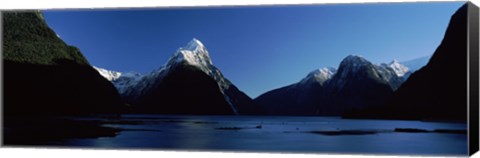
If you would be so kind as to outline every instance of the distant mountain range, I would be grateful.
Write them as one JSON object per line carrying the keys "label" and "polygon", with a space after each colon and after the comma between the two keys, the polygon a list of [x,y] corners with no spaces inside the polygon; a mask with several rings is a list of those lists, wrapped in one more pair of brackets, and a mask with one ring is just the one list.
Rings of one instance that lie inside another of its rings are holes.
{"label": "distant mountain range", "polygon": [[[123,73],[95,67],[100,74],[113,83],[124,100],[137,108],[141,107],[148,108],[148,112],[168,113],[183,114],[186,110],[177,110],[160,105],[168,99],[160,97],[167,94],[155,94],[155,99],[148,98],[157,90],[162,92],[166,88],[155,88],[159,87],[169,87],[164,84],[160,85],[176,71],[185,71],[183,67],[188,66],[207,75],[202,77],[216,82],[216,86],[207,89],[218,89],[224,99],[217,98],[218,102],[214,104],[206,101],[202,104],[219,106],[206,108],[211,109],[229,106],[233,114],[257,114],[280,115],[339,115],[345,110],[359,106],[367,106],[362,104],[382,104],[403,82],[413,72],[409,68],[395,60],[387,64],[376,65],[359,56],[347,56],[340,65],[340,72],[337,76],[337,70],[331,67],[314,70],[298,83],[268,92],[257,98],[255,102],[229,82],[213,64],[204,45],[198,39],[193,39],[187,46],[179,49],[164,66],[148,74],[144,75],[134,72]],[[358,94],[369,95],[383,95],[364,102],[349,99],[345,96],[329,96],[333,95],[342,95],[347,91],[353,91],[357,90],[356,98]],[[185,77],[180,79],[184,83],[172,83],[181,86],[171,87],[170,91],[179,91],[182,86],[193,81],[188,81],[193,77]],[[366,88],[370,89],[380,85],[386,85],[384,89],[377,92],[365,93]],[[184,91],[166,98],[175,98],[187,93]],[[172,104],[179,104],[179,98],[168,102]],[[204,96],[201,98],[213,98],[216,91],[212,91],[212,96]],[[370,80],[379,84],[365,85]],[[349,100],[356,103],[342,103],[342,100]],[[184,97],[191,98],[199,94],[192,94]],[[191,84],[192,89],[203,89]],[[185,102],[185,107],[196,103]],[[356,85],[368,86],[362,89]],[[220,112],[217,114],[228,114]],[[153,107],[158,109],[149,109]],[[356,79],[360,81],[352,81]]]}
{"label": "distant mountain range", "polygon": [[318,69],[311,72],[304,78],[297,83],[267,92],[254,99],[255,103],[265,109],[267,114],[274,115],[340,115],[345,111],[357,108],[363,108],[369,106],[378,106],[384,104],[393,93],[408,77],[413,72],[409,68],[395,60],[387,64],[376,65],[359,56],[351,55],[345,58],[340,64],[338,70],[331,67]]}
{"label": "distant mountain range", "polygon": [[33,117],[59,115],[77,115],[115,113],[191,114],[196,115],[279,115],[342,116],[348,118],[413,119],[466,119],[466,101],[467,91],[466,56],[467,48],[467,3],[453,15],[443,40],[431,58],[425,57],[401,63],[395,60],[389,63],[375,64],[360,56],[352,55],[345,57],[339,64],[338,68],[328,67],[314,70],[296,83],[267,92],[254,99],[250,98],[227,79],[213,63],[205,46],[195,38],[185,46],[177,50],[165,64],[147,74],[132,72],[122,73],[92,66],[83,56],[80,50],[63,42],[46,24],[42,14],[38,12],[2,12],[4,30],[3,34],[4,90],[4,113],[7,119],[11,117]]}

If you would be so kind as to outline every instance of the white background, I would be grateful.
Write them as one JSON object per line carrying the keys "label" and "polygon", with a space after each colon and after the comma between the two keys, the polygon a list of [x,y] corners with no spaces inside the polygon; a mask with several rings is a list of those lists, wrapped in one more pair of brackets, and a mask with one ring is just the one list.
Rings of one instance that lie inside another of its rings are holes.
{"label": "white background", "polygon": [[[293,0],[162,0],[74,0],[0,0],[0,10],[21,9],[40,9],[63,8],[105,8],[148,7],[183,6],[202,6],[235,5],[250,5],[273,4],[310,4],[314,3],[318,4],[329,3],[354,3],[377,2],[412,2],[416,0],[324,0],[301,0],[300,2]],[[243,158],[256,157],[301,158],[327,157],[342,158],[355,156],[356,157],[400,157],[398,156],[372,155],[349,155],[327,154],[297,154],[275,153],[251,153],[229,152],[221,152],[171,151],[132,150],[108,150],[74,149],[42,148],[6,148],[2,147],[0,150],[0,158],[13,157],[57,158],[55,157],[64,158],[66,157],[79,158],[102,157],[107,158],[127,158],[172,157],[181,158],[185,157],[192,158],[215,158],[226,157]],[[472,0],[478,6],[480,5],[479,0]],[[480,158],[478,153],[473,157]],[[404,157],[413,157],[411,156],[401,156]],[[434,0],[437,1],[445,1],[443,0]]]}

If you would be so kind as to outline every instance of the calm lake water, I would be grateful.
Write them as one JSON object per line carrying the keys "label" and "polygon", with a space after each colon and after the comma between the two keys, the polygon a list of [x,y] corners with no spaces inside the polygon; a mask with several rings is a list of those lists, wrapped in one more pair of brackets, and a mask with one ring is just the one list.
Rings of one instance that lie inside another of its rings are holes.
{"label": "calm lake water", "polygon": [[455,123],[433,122],[387,120],[361,120],[343,119],[336,117],[281,117],[259,116],[181,116],[159,115],[123,115],[121,119],[113,122],[104,118],[75,118],[81,120],[102,120],[106,122],[103,126],[123,129],[114,137],[108,137],[81,139],[72,139],[53,142],[54,144],[83,147],[109,148],[187,150],[230,151],[271,152],[337,153],[388,154],[425,155],[467,155],[467,135],[463,133],[417,132],[403,132],[395,131],[396,128],[403,128],[420,129],[431,131],[440,129],[457,130],[466,130],[468,126],[464,123]]}

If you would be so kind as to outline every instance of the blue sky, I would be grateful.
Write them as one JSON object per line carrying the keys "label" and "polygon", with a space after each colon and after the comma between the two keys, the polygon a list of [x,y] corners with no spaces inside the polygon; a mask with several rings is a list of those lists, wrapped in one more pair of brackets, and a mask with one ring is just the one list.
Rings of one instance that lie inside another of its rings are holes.
{"label": "blue sky", "polygon": [[214,63],[230,81],[253,98],[267,91],[297,82],[314,69],[330,66],[337,67],[343,58],[350,54],[360,55],[375,63],[389,62],[394,59],[405,61],[432,54],[441,41],[451,16],[464,2],[436,2],[434,3],[391,3],[345,4],[278,6],[209,7],[121,9],[48,10],[43,12],[47,22],[64,41],[79,48],[92,65],[116,71],[133,71],[147,73],[163,65],[178,48],[184,46],[193,38],[199,39],[206,47]]}

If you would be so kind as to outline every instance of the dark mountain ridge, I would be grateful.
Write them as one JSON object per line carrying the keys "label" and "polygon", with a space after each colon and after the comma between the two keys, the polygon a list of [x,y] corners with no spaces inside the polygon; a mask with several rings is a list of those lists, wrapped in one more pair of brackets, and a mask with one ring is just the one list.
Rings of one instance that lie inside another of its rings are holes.
{"label": "dark mountain ridge", "polygon": [[354,111],[344,116],[350,118],[373,118],[396,119],[429,119],[466,120],[467,114],[467,19],[467,13],[468,3],[458,9],[452,16],[442,41],[433,54],[427,65],[412,74],[408,79],[396,92],[384,107],[367,109]]}
{"label": "dark mountain ridge", "polygon": [[4,92],[4,117],[25,117],[82,114],[115,113],[120,111],[122,104],[119,97],[113,85],[101,76],[91,67],[78,48],[65,44],[47,25],[41,13],[37,11],[31,12],[11,12],[7,11],[2,13],[3,31],[3,74],[4,78],[3,82]]}

